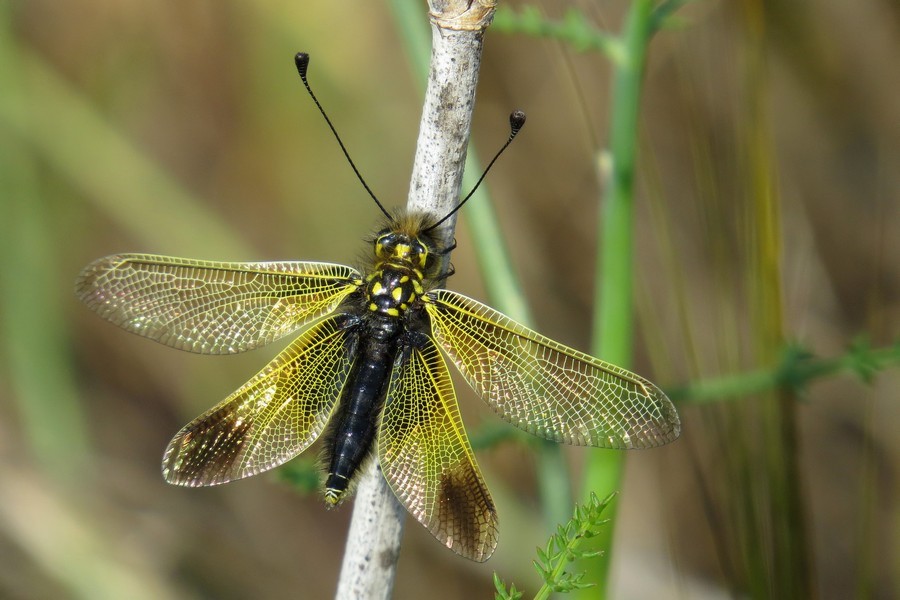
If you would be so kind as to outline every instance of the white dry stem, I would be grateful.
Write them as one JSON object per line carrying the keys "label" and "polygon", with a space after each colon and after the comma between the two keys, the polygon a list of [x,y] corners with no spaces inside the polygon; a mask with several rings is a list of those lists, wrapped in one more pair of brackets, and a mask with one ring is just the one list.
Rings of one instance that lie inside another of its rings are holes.
{"label": "white dry stem", "polygon": [[[429,76],[407,205],[408,210],[425,211],[440,217],[450,212],[459,200],[464,165],[470,132],[475,93],[481,59],[483,34],[493,15],[495,0],[429,0],[432,29],[432,53]],[[386,599],[391,596],[406,512],[386,482],[375,460],[360,478],[336,596],[337,600]],[[440,234],[446,242],[452,240],[456,220],[455,215],[441,226]]]}

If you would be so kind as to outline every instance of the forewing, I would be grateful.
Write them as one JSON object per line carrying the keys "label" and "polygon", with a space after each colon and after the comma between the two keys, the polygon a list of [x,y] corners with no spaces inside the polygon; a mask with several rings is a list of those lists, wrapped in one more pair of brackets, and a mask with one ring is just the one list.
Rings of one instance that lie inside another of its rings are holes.
{"label": "forewing", "polygon": [[426,309],[430,316],[433,335],[472,386],[501,417],[528,432],[551,440],[572,444],[621,449],[659,446],[677,438],[680,433],[680,421],[672,403],[660,389],[642,377],[546,338],[477,301],[447,290],[435,290],[425,295]]}
{"label": "forewing", "polygon": [[395,494],[410,513],[440,541],[456,553],[479,562],[487,560],[495,549],[498,537],[496,512],[492,499],[480,473],[460,417],[456,397],[447,367],[435,344],[427,337],[417,347],[405,350],[402,358],[395,364],[380,427],[378,442],[378,455],[383,473]]}
{"label": "forewing", "polygon": [[104,318],[129,331],[178,349],[205,354],[230,354],[252,349],[271,342],[334,309],[359,284],[359,274],[352,268],[335,264],[311,262],[270,262],[248,263],[212,262],[153,255],[123,254],[102,258],[88,265],[80,274],[76,282],[76,295]]}
{"label": "forewing", "polygon": [[259,373],[225,400],[184,427],[168,445],[163,460],[163,475],[169,483],[188,486],[214,485],[253,475],[280,465],[306,449],[320,434],[328,421],[347,378],[352,363],[347,338],[353,334],[346,315],[336,315],[320,321],[302,334]]}

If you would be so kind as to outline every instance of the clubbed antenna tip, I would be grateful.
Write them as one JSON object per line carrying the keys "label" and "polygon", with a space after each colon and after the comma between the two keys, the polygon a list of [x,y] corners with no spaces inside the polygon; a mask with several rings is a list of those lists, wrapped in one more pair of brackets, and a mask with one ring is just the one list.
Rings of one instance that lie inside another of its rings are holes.
{"label": "clubbed antenna tip", "polygon": [[454,209],[436,222],[424,230],[426,232],[435,229],[460,209],[472,196],[481,184],[485,177],[499,157],[510,144],[524,125],[526,120],[526,116],[524,112],[520,110],[515,110],[509,115],[510,129],[510,135],[504,144],[489,163],[472,189],[457,205]]}
{"label": "clubbed antenna tip", "polygon": [[298,52],[295,56],[295,64],[300,76],[305,81],[307,76],[307,71],[309,63],[309,54],[304,52]]}
{"label": "clubbed antenna tip", "polygon": [[526,116],[524,112],[520,110],[516,110],[511,113],[509,118],[511,131],[511,138],[516,136],[521,129],[524,125],[526,120]]}

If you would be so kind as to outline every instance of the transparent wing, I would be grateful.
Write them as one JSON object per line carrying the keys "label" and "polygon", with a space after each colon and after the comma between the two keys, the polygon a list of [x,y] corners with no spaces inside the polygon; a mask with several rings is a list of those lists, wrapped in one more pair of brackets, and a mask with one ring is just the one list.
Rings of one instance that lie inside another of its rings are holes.
{"label": "transparent wing", "polygon": [[193,260],[154,255],[124,254],[102,258],[85,267],[76,281],[76,295],[104,318],[129,331],[178,349],[205,354],[232,354],[270,343],[333,309],[356,288],[360,279],[358,272],[349,267],[329,263],[295,262],[231,263]]}
{"label": "transparent wing", "polygon": [[676,439],[680,433],[680,421],[673,404],[660,389],[642,377],[546,338],[485,305],[457,293],[446,290],[435,290],[425,295],[426,309],[430,316],[433,335],[475,390],[502,418],[528,432],[552,440],[571,444],[620,449],[658,446]]}
{"label": "transparent wing", "polygon": [[346,380],[352,363],[347,342],[351,329],[346,326],[347,316],[338,314],[320,321],[302,334],[259,373],[225,400],[184,427],[167,446],[162,465],[163,475],[169,483],[188,486],[214,485],[253,475],[280,465],[306,449],[320,434],[328,421]]}
{"label": "transparent wing", "polygon": [[456,553],[479,562],[487,560],[495,549],[498,537],[497,520],[494,504],[480,473],[460,417],[455,393],[446,365],[433,341],[424,337],[421,347],[409,349],[406,360],[399,360],[395,365],[380,426],[378,454],[383,473],[395,494],[410,513],[440,541]]}

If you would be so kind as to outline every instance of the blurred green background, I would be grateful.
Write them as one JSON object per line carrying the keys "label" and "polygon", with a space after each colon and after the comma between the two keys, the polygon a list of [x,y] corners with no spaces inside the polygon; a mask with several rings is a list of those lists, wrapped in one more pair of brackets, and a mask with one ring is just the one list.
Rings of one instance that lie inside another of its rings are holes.
{"label": "blurred green background", "polygon": [[[269,474],[211,489],[180,489],[164,484],[158,468],[167,441],[183,424],[233,391],[275,355],[277,347],[228,358],[184,354],[119,331],[78,304],[71,292],[75,274],[92,259],[124,250],[223,260],[309,259],[357,264],[378,212],[356,181],[298,80],[291,58],[298,49],[311,53],[310,79],[371,187],[388,206],[404,205],[423,93],[391,12],[384,2],[142,2],[16,0],[0,4],[0,335],[0,596],[12,598],[319,598],[333,595],[351,506],[328,512],[317,495],[302,495]],[[642,102],[636,226],[637,370],[670,390],[712,377],[777,367],[782,349],[795,340],[822,357],[841,356],[856,339],[880,349],[900,336],[900,84],[900,8],[892,1],[721,2],[698,0],[679,12],[680,24],[653,39]],[[612,557],[614,598],[777,596],[778,531],[785,514],[767,487],[793,481],[804,530],[797,539],[814,591],[825,598],[897,597],[900,561],[899,374],[896,368],[877,373],[869,385],[847,374],[818,379],[802,390],[680,405],[685,433],[672,447],[629,454]],[[529,124],[488,178],[505,237],[541,332],[579,348],[588,348],[599,181],[595,153],[608,144],[610,64],[600,53],[579,53],[568,43],[488,31],[475,113],[472,145],[488,156],[507,135],[507,114],[515,107],[528,112]],[[502,519],[500,547],[486,566],[459,559],[412,521],[406,530],[395,591],[398,598],[485,597],[492,569],[533,591],[532,552],[551,533],[537,505],[533,452],[524,445],[503,443],[478,452]],[[462,212],[452,288],[487,299]],[[627,1],[572,2],[600,28],[618,32]],[[473,431],[497,421],[468,391],[460,391],[463,417]],[[770,406],[787,407],[783,436],[767,427]],[[557,20],[567,7],[549,3],[541,10]],[[588,451],[565,449],[576,470]],[[781,460],[788,466],[774,479],[766,466]],[[409,1],[425,23],[426,4]]]}

